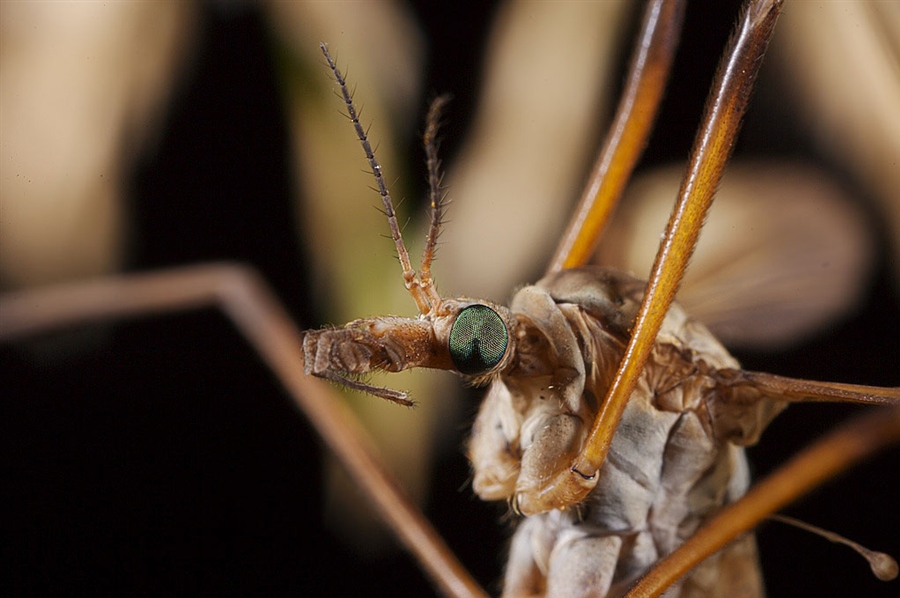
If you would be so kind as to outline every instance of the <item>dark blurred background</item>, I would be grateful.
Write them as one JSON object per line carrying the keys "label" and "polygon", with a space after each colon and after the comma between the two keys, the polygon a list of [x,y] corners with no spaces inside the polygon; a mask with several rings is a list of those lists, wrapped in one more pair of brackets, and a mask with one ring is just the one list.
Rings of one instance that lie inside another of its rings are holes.
{"label": "dark blurred background", "polygon": [[[212,309],[68,331],[0,348],[5,390],[0,415],[2,485],[2,591],[5,595],[112,594],[429,595],[431,586],[411,559],[401,551],[373,560],[359,556],[323,526],[321,445],[304,418],[298,415],[273,377],[224,317]],[[216,260],[246,261],[259,269],[303,328],[318,326],[316,300],[308,290],[303,240],[293,231],[291,156],[270,37],[263,14],[253,4],[226,11],[204,3],[195,60],[172,103],[157,148],[142,158],[132,179],[127,272]],[[788,352],[739,354],[745,367],[796,377],[899,386],[900,301],[883,257],[859,312]],[[412,5],[427,38],[425,92],[453,92],[443,146],[445,161],[452,161],[474,110],[477,75],[494,6],[487,2],[461,8],[430,3]],[[734,3],[692,3],[670,88],[642,168],[680,158],[687,153],[715,65],[736,14]],[[786,512],[900,556],[899,483],[896,449],[829,484]],[[781,524],[769,523],[758,534],[769,595],[896,595],[897,585],[875,582],[863,560],[843,548]],[[460,449],[437,463],[427,515],[486,589],[496,593],[510,527],[504,506],[478,502],[468,485],[468,465]],[[761,475],[858,409],[844,406],[794,406],[776,420],[750,454],[755,475]],[[751,109],[737,153],[821,158],[793,121],[789,107],[762,89]],[[887,231],[869,206],[880,257],[886,256]],[[469,393],[465,410],[474,417],[478,392]],[[409,151],[421,164],[417,138],[409,137]],[[461,448],[468,429],[452,430]]]}

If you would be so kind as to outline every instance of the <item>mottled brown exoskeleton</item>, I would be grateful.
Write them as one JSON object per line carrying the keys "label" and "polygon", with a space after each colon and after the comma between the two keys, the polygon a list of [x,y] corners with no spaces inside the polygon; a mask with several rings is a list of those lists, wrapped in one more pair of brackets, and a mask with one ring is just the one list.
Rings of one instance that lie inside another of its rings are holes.
{"label": "mottled brown exoskeleton", "polygon": [[[590,186],[545,278],[516,292],[508,307],[469,298],[445,299],[434,288],[430,270],[442,211],[433,137],[441,101],[435,102],[425,135],[431,178],[432,219],[420,275],[415,274],[402,241],[389,194],[340,72],[323,46],[376,179],[400,259],[404,280],[420,311],[419,319],[385,317],[357,320],[340,328],[306,332],[304,346],[306,372],[407,405],[405,394],[368,385],[355,378],[372,370],[397,371],[418,367],[455,370],[471,384],[488,386],[468,444],[475,493],[484,500],[508,501],[523,516],[513,538],[504,581],[504,595],[621,595],[662,558],[671,554],[712,517],[747,491],[750,475],[743,448],[755,443],[771,420],[792,401],[827,400],[897,404],[900,390],[809,382],[744,371],[711,333],[672,302],[738,129],[781,2],[750,2],[721,64],[685,180],[648,283],[612,269],[583,265],[603,220],[633,166],[653,115],[632,116],[633,105],[656,106],[662,84],[652,73],[667,70],[682,9],[678,2],[650,4],[613,134],[598,162],[596,188]],[[757,596],[763,593],[753,536],[746,535],[709,557],[674,585],[673,592],[694,596]]]}

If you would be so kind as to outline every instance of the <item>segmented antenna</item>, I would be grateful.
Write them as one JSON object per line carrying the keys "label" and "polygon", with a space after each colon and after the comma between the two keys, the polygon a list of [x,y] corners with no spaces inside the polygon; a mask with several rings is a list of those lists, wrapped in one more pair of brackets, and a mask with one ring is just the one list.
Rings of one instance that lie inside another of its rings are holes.
{"label": "segmented antenna", "polygon": [[[440,305],[441,299],[434,288],[430,274],[430,267],[439,224],[440,215],[437,216],[437,224],[433,211],[431,230],[426,248],[427,264],[423,256],[423,268],[428,274],[427,279],[421,281],[412,267],[408,252],[404,244],[389,191],[384,180],[381,167],[374,154],[365,131],[361,124],[345,79],[329,53],[326,44],[320,42],[320,48],[340,88],[343,99],[347,108],[347,115],[354,127],[374,176],[389,224],[392,238],[396,247],[405,285],[411,294],[420,312],[426,316]],[[441,201],[432,199],[432,205],[440,205]],[[436,175],[438,190],[440,176]]]}
{"label": "segmented antenna", "polygon": [[434,258],[437,241],[442,223],[444,206],[446,197],[443,191],[442,182],[443,176],[440,169],[441,164],[438,154],[439,143],[437,137],[442,110],[450,99],[450,95],[441,95],[433,100],[426,117],[426,124],[423,140],[426,157],[426,164],[428,176],[430,213],[430,224],[420,268],[420,280],[427,293],[432,293],[441,301],[434,288],[431,272],[431,264]]}

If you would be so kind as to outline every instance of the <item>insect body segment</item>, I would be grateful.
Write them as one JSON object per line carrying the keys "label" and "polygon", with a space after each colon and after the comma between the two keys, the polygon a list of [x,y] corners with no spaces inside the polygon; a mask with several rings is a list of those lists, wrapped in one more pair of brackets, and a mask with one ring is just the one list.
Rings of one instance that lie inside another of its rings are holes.
{"label": "insect body segment", "polygon": [[[723,382],[739,365],[702,325],[690,319],[678,305],[671,309],[615,436],[608,459],[598,473],[597,486],[576,509],[540,509],[541,487],[579,452],[627,342],[630,316],[638,309],[645,283],[613,270],[586,268],[560,272],[518,292],[510,307],[518,320],[534,331],[544,331],[531,346],[519,345],[520,352],[533,354],[544,365],[536,366],[524,354],[493,380],[476,421],[468,448],[474,471],[473,489],[484,500],[510,500],[522,510],[538,511],[520,524],[514,536],[504,587],[508,595],[616,595],[658,560],[682,543],[718,508],[737,499],[747,488],[749,478],[742,446],[755,443],[764,428],[787,404],[748,389],[736,391]],[[713,595],[731,595],[726,575],[711,589]],[[753,540],[747,539],[732,550],[754,554]],[[703,572],[683,583],[704,585]],[[731,559],[727,552],[716,559]]]}

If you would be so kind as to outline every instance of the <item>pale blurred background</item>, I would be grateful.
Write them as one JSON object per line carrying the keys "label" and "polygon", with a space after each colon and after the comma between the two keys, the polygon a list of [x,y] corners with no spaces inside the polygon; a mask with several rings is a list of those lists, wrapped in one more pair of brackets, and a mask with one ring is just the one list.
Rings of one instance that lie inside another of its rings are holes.
{"label": "pale blurred background", "polygon": [[[304,328],[385,313],[413,316],[414,305],[405,293],[366,165],[316,44],[325,40],[350,81],[400,211],[413,256],[421,251],[425,173],[418,136],[429,98],[452,92],[442,146],[451,203],[435,269],[439,291],[504,301],[515,286],[538,279],[613,110],[637,20],[632,3],[492,3],[461,9],[405,3],[208,2],[36,3],[3,1],[0,5],[0,284],[7,289],[213,260],[247,261],[261,271]],[[160,592],[377,591],[421,596],[427,582],[365,515],[364,501],[338,475],[264,368],[217,314],[202,312],[56,336],[2,350],[5,393],[2,436],[10,445],[3,526],[8,532],[12,584],[44,592],[75,588]],[[781,338],[777,354],[756,347],[739,353],[747,367],[786,375],[897,386],[900,322],[897,294],[900,217],[900,70],[900,17],[894,3],[789,2],[737,151],[751,184],[794,189],[741,230],[762,228],[767,211],[804,194],[835,196],[839,218],[860,234],[843,244],[840,229],[811,234],[845,250],[824,256],[820,279],[843,267],[832,288],[807,292],[798,303],[833,296],[833,306],[804,339]],[[452,375],[426,374],[381,378],[377,382],[411,391],[421,406],[410,412],[369,397],[352,397],[408,488],[481,581],[493,588],[501,566],[504,506],[482,505],[472,497],[461,447],[477,405],[478,392],[462,393]],[[691,8],[669,95],[640,172],[685,159],[714,67],[737,10],[733,3]],[[863,471],[823,495],[807,519],[884,550],[897,545],[896,492],[872,498],[872,490],[900,486],[897,469],[888,464]],[[773,527],[761,537],[771,595],[852,581],[864,595],[887,590],[867,575],[799,575],[783,581],[782,572],[854,569],[855,560],[818,539]],[[797,407],[778,420],[753,455],[758,472],[766,471],[850,410],[836,407]],[[736,237],[733,218],[710,238]],[[664,201],[680,169],[675,167],[662,186]],[[731,283],[732,296],[748,294]]]}

